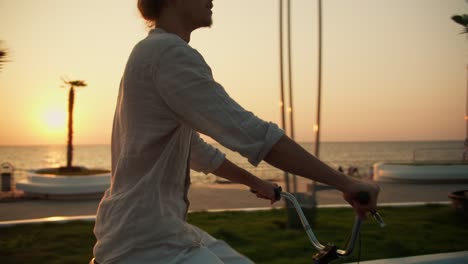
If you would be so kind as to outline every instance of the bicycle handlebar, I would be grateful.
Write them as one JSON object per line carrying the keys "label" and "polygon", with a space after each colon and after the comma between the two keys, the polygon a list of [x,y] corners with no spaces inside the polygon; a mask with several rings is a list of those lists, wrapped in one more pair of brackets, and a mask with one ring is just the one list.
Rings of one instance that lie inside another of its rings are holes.
{"label": "bicycle handlebar", "polygon": [[[305,231],[309,238],[309,239],[315,248],[320,251],[325,249],[326,247],[319,242],[307,220],[302,210],[300,205],[296,199],[291,193],[285,192],[280,192],[280,196],[290,201],[294,206],[298,214]],[[352,231],[351,237],[345,250],[340,249],[336,249],[336,252],[339,257],[349,256],[352,252],[354,248],[355,242],[359,233],[362,220],[359,216],[356,216]]]}
{"label": "bicycle handlebar", "polygon": [[[280,197],[282,197],[288,200],[292,203],[296,210],[298,214],[302,224],[311,242],[316,249],[320,252],[318,258],[326,258],[325,262],[320,261],[315,263],[327,263],[331,260],[344,257],[351,255],[354,249],[357,238],[361,228],[362,220],[359,216],[356,215],[351,234],[350,238],[345,249],[338,249],[333,245],[329,245],[325,246],[320,243],[315,235],[306,218],[302,210],[300,205],[294,196],[290,193],[281,191],[281,187],[275,188],[275,194],[278,201]],[[368,193],[364,192],[359,192],[355,199],[362,204],[366,204],[370,202],[370,197]],[[376,211],[371,211],[373,216],[382,228],[385,224],[380,216]]]}

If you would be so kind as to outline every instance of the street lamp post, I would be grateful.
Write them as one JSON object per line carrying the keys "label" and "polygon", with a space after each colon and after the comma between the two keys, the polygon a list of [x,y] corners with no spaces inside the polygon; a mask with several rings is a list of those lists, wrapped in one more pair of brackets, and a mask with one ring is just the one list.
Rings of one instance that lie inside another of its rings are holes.
{"label": "street lamp post", "polygon": [[[281,115],[281,127],[286,131],[285,109],[284,86],[284,73],[283,50],[283,0],[279,0],[279,48],[280,80],[280,103],[279,103]],[[288,172],[284,172],[284,179],[286,186],[285,185],[287,193],[288,192],[290,191],[289,182],[289,176]]]}
{"label": "street lamp post", "polygon": [[[321,120],[321,101],[322,79],[322,0],[318,0],[318,74],[317,72],[318,83],[317,90],[318,88],[317,103],[317,107],[316,124],[314,125],[315,139],[315,146],[314,153],[317,158],[319,158],[320,152],[320,134],[321,124],[320,126]],[[316,193],[317,185],[316,181],[313,181],[312,186],[312,199],[315,205],[316,203]]]}
{"label": "street lamp post", "polygon": [[318,76],[318,87],[317,106],[317,110],[316,123],[314,127],[315,135],[316,135],[315,140],[315,149],[314,153],[317,158],[319,158],[320,136],[320,132],[321,110],[321,99],[322,77],[322,0],[318,0]]}
{"label": "street lamp post", "polygon": [[465,133],[464,149],[463,156],[463,161],[467,161],[468,159],[468,65],[466,65],[467,78],[466,93],[466,106],[464,119],[466,128]]}
{"label": "street lamp post", "polygon": [[[287,0],[287,31],[288,53],[288,77],[289,83],[288,81],[289,95],[289,107],[288,107],[290,126],[290,135],[293,140],[295,140],[294,123],[294,115],[293,110],[294,112],[293,101],[293,89],[292,66],[292,54],[291,49],[292,51],[291,42],[291,0]],[[297,180],[296,175],[292,174],[293,182],[293,192],[296,193],[297,191]]]}

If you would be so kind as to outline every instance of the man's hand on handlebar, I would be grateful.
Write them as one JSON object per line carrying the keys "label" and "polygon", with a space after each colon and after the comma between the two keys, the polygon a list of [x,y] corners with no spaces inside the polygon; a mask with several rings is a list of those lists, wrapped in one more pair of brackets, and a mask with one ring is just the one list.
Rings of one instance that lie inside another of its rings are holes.
{"label": "man's hand on handlebar", "polygon": [[258,198],[262,198],[265,199],[270,200],[271,204],[272,204],[280,199],[279,194],[276,193],[275,189],[278,189],[279,186],[275,183],[259,179],[255,186],[251,188],[251,192],[255,193]]}
{"label": "man's hand on handlebar", "polygon": [[[362,219],[366,219],[367,212],[376,212],[377,206],[377,200],[380,190],[379,186],[375,183],[362,181],[358,180],[353,180],[352,184],[349,185],[347,189],[343,194],[344,199],[354,208],[357,213]],[[366,192],[369,196],[364,199],[368,201],[363,201],[359,195]]]}

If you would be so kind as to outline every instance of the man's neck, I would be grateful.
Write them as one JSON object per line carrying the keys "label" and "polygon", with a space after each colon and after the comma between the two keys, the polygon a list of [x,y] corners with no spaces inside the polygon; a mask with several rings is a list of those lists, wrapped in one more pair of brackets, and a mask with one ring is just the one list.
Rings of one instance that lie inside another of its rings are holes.
{"label": "man's neck", "polygon": [[158,21],[156,27],[156,28],[160,28],[169,33],[172,33],[177,35],[181,38],[186,42],[189,43],[190,41],[191,32],[194,30],[183,25],[182,21],[178,19],[174,16],[162,16]]}

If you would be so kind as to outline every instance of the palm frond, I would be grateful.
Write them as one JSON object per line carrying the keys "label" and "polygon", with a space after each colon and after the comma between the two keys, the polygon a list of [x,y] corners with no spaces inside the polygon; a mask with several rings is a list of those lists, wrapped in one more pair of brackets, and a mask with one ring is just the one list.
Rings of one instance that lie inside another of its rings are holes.
{"label": "palm frond", "polygon": [[468,15],[466,14],[462,15],[456,15],[452,16],[452,20],[457,23],[463,26],[468,26]]}
{"label": "palm frond", "polygon": [[[0,49],[0,70],[2,69],[3,63],[7,62],[6,58],[8,54],[7,50],[5,49]],[[1,44],[1,40],[0,42]]]}
{"label": "palm frond", "polygon": [[87,86],[86,82],[82,80],[75,80],[73,81],[69,81],[68,84],[72,85],[70,86],[79,87],[83,87]]}
{"label": "palm frond", "polygon": [[468,14],[464,14],[462,15],[455,15],[450,18],[454,21],[454,22],[463,26],[464,27],[460,34],[463,34],[468,33]]}
{"label": "palm frond", "polygon": [[6,53],[5,51],[0,51],[0,71],[2,68],[2,66],[5,61]]}
{"label": "palm frond", "polygon": [[61,76],[60,79],[61,79],[63,83],[68,84],[68,80],[67,79],[69,78],[65,79],[65,78]]}
{"label": "palm frond", "polygon": [[64,77],[60,77],[60,78],[63,82],[65,84],[72,87],[83,87],[87,86],[86,82],[83,80],[71,80],[66,76]]}

